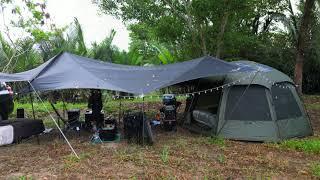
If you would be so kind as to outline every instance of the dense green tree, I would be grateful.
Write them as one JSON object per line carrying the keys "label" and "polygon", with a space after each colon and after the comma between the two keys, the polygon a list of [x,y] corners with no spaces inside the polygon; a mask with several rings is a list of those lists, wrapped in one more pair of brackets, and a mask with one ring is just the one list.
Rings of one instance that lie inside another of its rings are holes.
{"label": "dense green tree", "polygon": [[264,33],[269,31],[276,19],[276,15],[282,10],[284,5],[283,1],[276,1],[268,0],[264,1],[248,0],[244,1],[228,0],[219,0],[215,1],[207,0],[188,0],[180,1],[176,0],[172,1],[166,0],[153,1],[143,0],[132,1],[128,0],[115,1],[109,0],[97,0],[96,2],[105,13],[117,16],[130,24],[131,35],[134,40],[138,39],[146,42],[155,41],[166,44],[170,46],[174,46],[173,50],[177,49],[182,51],[182,58],[196,57],[208,54],[225,57],[226,46],[223,46],[226,36],[238,38],[243,44],[250,40],[250,36]]}
{"label": "dense green tree", "polygon": [[[277,68],[293,77],[295,69],[295,53],[300,44],[298,39],[302,36],[301,29],[303,26],[304,4],[311,0],[299,2],[299,11],[295,14],[293,10],[293,3],[289,0],[281,0],[277,1],[271,0],[246,0],[242,1],[230,0],[158,0],[154,1],[148,0],[122,0],[118,1],[110,0],[95,0],[94,2],[99,6],[102,12],[116,16],[126,22],[129,26],[131,34],[132,42],[130,46],[130,51],[137,51],[142,54],[147,61],[155,62],[159,61],[159,48],[153,48],[153,43],[160,44],[166,48],[168,52],[174,56],[176,60],[184,60],[209,54],[218,57],[228,60],[247,59],[263,63]],[[316,87],[315,76],[320,78],[320,72],[316,67],[315,61],[319,61],[319,57],[317,51],[318,46],[316,25],[319,21],[318,17],[312,16],[310,21],[313,25],[306,35],[310,38],[303,37],[305,58],[314,60],[307,61],[308,65],[305,66],[305,76],[304,81],[313,81],[303,89],[309,89],[307,86]],[[318,12],[318,9],[311,9],[311,12]]]}
{"label": "dense green tree", "polygon": [[113,40],[115,35],[116,35],[116,31],[115,30],[111,30],[110,34],[100,43],[93,42],[92,47],[89,56],[95,59],[98,59],[104,61],[112,62],[114,57],[113,58],[114,51],[117,51],[116,47],[113,46],[112,43]]}

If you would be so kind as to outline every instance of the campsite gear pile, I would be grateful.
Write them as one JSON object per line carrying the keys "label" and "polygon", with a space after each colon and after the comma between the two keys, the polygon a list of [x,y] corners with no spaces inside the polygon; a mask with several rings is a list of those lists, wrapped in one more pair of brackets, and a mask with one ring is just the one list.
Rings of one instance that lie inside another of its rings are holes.
{"label": "campsite gear pile", "polygon": [[107,118],[104,123],[105,123],[104,127],[100,129],[99,130],[99,136],[102,141],[113,141],[117,138],[116,137],[118,130],[116,120],[111,118]]}
{"label": "campsite gear pile", "polygon": [[45,130],[44,126],[43,121],[39,120],[27,119],[17,119],[13,120],[4,120],[0,122],[0,146],[3,145],[10,144],[15,142],[19,142],[23,140],[32,136],[40,134]]}
{"label": "campsite gear pile", "polygon": [[[85,117],[85,121],[84,125],[85,129],[90,130],[92,130],[94,125],[97,124],[97,123],[93,115],[91,110],[87,110],[84,115]],[[104,114],[101,110],[100,114],[100,118],[98,118],[103,120],[104,118]]]}
{"label": "campsite gear pile", "polygon": [[182,104],[179,102],[178,103],[174,94],[164,94],[162,99],[163,105],[163,106],[160,110],[161,113],[160,118],[161,123],[164,129],[168,131],[176,131],[177,129],[177,111],[178,107]]}
{"label": "campsite gear pile", "polygon": [[72,129],[78,131],[80,131],[81,124],[80,119],[80,110],[78,109],[71,109],[73,110],[69,110],[67,111],[68,119],[68,123],[67,121],[65,129],[67,130]]}
{"label": "campsite gear pile", "polygon": [[79,109],[75,109],[69,110],[67,112],[68,117],[67,119],[63,118],[52,102],[50,102],[50,104],[52,108],[55,112],[58,118],[58,122],[57,122],[60,127],[60,120],[61,120],[64,126],[63,131],[75,130],[76,131],[80,134],[80,128],[82,127],[82,123],[80,121],[80,111]]}
{"label": "campsite gear pile", "polygon": [[111,142],[119,141],[120,139],[120,135],[118,132],[118,126],[116,120],[113,118],[107,117],[105,121],[104,119],[104,126],[100,128],[97,129],[94,133],[91,139],[91,142],[94,143]]}
{"label": "campsite gear pile", "polygon": [[142,112],[130,112],[125,115],[123,119],[124,127],[124,135],[125,137],[128,141],[130,143],[145,144],[143,143],[153,144],[154,142],[154,137],[151,129],[150,122],[149,124],[147,119],[146,121],[145,114]]}

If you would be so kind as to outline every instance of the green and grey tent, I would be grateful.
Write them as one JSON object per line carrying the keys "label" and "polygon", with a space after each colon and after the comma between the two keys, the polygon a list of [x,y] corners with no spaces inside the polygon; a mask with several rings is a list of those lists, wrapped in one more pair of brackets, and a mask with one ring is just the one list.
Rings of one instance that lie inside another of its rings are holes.
{"label": "green and grey tent", "polygon": [[252,62],[242,61],[230,63],[208,56],[203,57],[188,61],[173,64],[150,67],[129,66],[103,62],[65,52],[62,52],[36,68],[28,71],[14,74],[0,73],[0,82],[9,82],[24,81],[29,83],[28,91],[44,91],[66,89],[105,89],[130,93],[143,96],[153,91],[173,85],[190,82],[197,84],[197,88],[204,89],[217,85],[228,84],[222,89],[193,96],[187,104],[187,115],[186,125],[207,133],[221,135],[227,138],[243,140],[276,141],[293,137],[302,137],[312,134],[312,129],[302,104],[297,94],[292,80],[284,74],[270,67]]}
{"label": "green and grey tent", "polygon": [[[253,74],[250,72],[244,72],[228,74],[224,76],[213,77],[200,79],[198,83],[198,90],[210,88],[214,86],[225,85],[214,91],[206,93],[196,94],[187,99],[186,118],[184,125],[194,131],[205,134],[222,136],[226,138],[240,140],[276,142],[282,140],[290,138],[308,136],[313,134],[312,128],[310,122],[303,105],[295,89],[295,86],[291,78],[279,71],[270,67],[260,64],[248,61],[238,61],[233,63],[244,66],[248,66],[256,68],[259,71]],[[262,72],[258,69],[264,69]]]}

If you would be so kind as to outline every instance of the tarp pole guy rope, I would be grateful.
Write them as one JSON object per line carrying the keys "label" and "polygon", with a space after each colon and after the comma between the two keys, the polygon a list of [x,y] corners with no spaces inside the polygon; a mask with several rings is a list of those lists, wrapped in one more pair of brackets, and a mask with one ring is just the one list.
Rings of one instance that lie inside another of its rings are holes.
{"label": "tarp pole guy rope", "polygon": [[58,129],[67,143],[70,148],[74,154],[78,159],[80,159],[78,155],[75,151],[74,149],[65,135],[59,126],[56,121],[53,117],[44,103],[40,96],[37,92],[33,86],[30,82],[29,80],[28,82],[37,96],[43,106],[48,113],[51,118]]}

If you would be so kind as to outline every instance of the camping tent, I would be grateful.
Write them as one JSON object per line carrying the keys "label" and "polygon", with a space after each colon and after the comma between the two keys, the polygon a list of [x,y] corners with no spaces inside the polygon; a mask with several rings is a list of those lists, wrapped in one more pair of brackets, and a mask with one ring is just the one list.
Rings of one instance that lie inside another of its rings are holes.
{"label": "camping tent", "polygon": [[249,66],[264,71],[259,71],[254,78],[242,78],[248,76],[248,72],[229,74],[225,76],[204,78],[199,80],[199,89],[206,89],[216,83],[227,84],[236,80],[238,83],[226,86],[210,93],[195,94],[188,102],[186,110],[187,118],[185,125],[194,131],[214,135],[218,135],[231,139],[255,141],[276,141],[296,137],[302,137],[312,135],[313,131],[308,117],[297,93],[293,82],[288,76],[277,70],[264,65],[248,61],[238,61],[232,63],[244,66]]}
{"label": "camping tent", "polygon": [[201,132],[205,131],[233,139],[267,141],[276,141],[288,138],[306,136],[312,134],[311,125],[294,87],[293,81],[286,75],[274,69],[264,65],[243,61],[229,63],[209,56],[174,64],[150,67],[128,66],[98,61],[64,52],[59,54],[38,67],[29,71],[13,74],[0,73],[0,82],[27,81],[31,86],[30,90],[40,91],[77,88],[92,88],[113,90],[143,95],[158,89],[184,82],[196,81],[200,89],[211,88],[215,86],[224,85],[219,90],[194,96],[188,104],[188,117],[186,123],[192,126],[196,124],[201,128]]}

